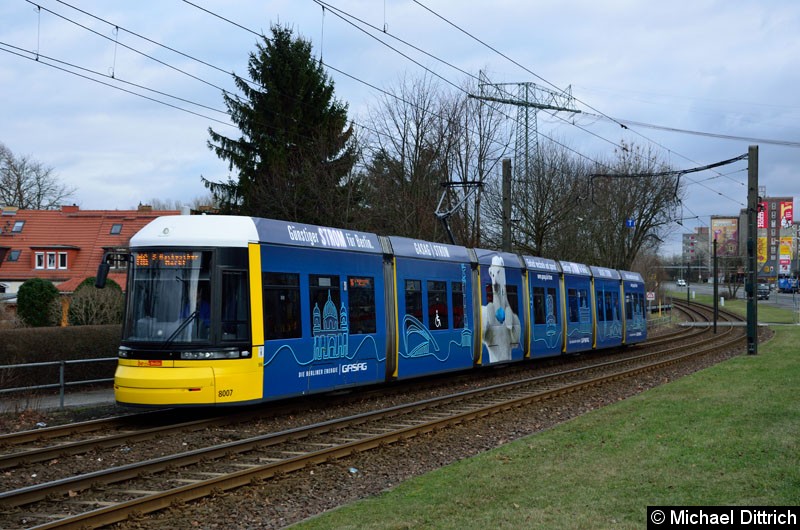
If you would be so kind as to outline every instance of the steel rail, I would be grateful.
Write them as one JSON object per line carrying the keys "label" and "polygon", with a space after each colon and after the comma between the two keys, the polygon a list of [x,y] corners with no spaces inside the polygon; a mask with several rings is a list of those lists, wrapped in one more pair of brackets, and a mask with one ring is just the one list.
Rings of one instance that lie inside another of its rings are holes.
{"label": "steel rail", "polygon": [[111,524],[125,520],[132,514],[141,515],[251,484],[257,484],[262,481],[311,466],[346,457],[461,423],[572,392],[652,371],[680,362],[690,357],[702,355],[743,342],[745,337],[741,336],[704,351],[691,353],[613,374],[594,378],[554,389],[550,389],[495,404],[486,405],[475,409],[428,421],[422,424],[404,427],[388,433],[376,434],[362,439],[288,458],[279,462],[267,464],[217,477],[124,502],[114,506],[105,507],[65,519],[34,527],[33,530],[60,528],[87,528]]}
{"label": "steel rail", "polygon": [[[687,354],[626,371],[628,373],[594,378],[589,380],[488,405],[429,421],[421,425],[407,426],[389,433],[375,435],[362,440],[349,442],[330,449],[320,450],[264,466],[203,481],[164,492],[119,504],[116,509],[146,513],[163,507],[164,498],[190,500],[206,495],[215,489],[231,489],[254,479],[262,479],[332,458],[341,458],[356,450],[360,451],[432,430],[524,404],[611,380],[678,362],[687,357],[708,352],[702,351]],[[203,459],[213,459],[235,452],[248,451],[257,446],[273,445],[287,440],[298,440],[316,433],[340,430],[348,425],[361,424],[377,417],[374,412],[314,425],[226,444],[209,449],[203,449],[170,457],[165,457],[144,463],[149,473],[179,465],[188,465]],[[77,491],[88,488],[114,474],[113,482],[138,476],[142,471],[142,466],[132,465],[14,491],[0,496],[0,503],[9,506],[17,506],[63,494],[64,490]],[[544,376],[529,378],[523,382],[507,383],[464,393],[391,408],[380,412],[382,418],[397,416],[413,409],[426,409],[499,390],[542,381],[566,375],[632,361],[635,357]],[[70,527],[72,523],[92,526],[102,519],[107,524],[124,519],[127,515],[106,515],[114,512],[115,508],[109,507],[48,524],[40,528]],[[200,493],[188,494],[194,488],[200,488]],[[652,357],[658,354],[650,353],[638,358]],[[722,347],[729,347],[732,341],[727,341]],[[741,336],[733,341],[742,341]]]}
{"label": "steel rail", "polygon": [[[0,471],[23,465],[28,465],[56,458],[77,455],[97,449],[107,449],[123,445],[152,439],[160,435],[166,435],[182,431],[195,431],[224,424],[231,424],[247,420],[254,416],[264,416],[263,411],[225,416],[226,420],[220,421],[219,417],[208,418],[113,435],[76,441],[71,441],[50,446],[23,450],[0,455]],[[138,421],[147,422],[162,421],[175,413],[175,408],[109,418],[0,435],[0,447],[19,446],[81,434],[88,434],[104,430],[123,429],[130,429],[133,423]],[[683,328],[675,332],[652,339],[640,345],[650,347],[673,341],[676,337],[689,338],[709,331],[704,328]],[[685,310],[693,322],[701,313],[693,308]]]}

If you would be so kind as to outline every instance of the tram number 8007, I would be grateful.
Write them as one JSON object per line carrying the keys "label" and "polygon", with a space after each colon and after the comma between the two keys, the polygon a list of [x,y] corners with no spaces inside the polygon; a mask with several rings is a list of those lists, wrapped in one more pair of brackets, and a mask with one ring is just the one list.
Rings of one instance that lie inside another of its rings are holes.
{"label": "tram number 8007", "polygon": [[218,391],[218,396],[219,398],[232,397],[233,391],[233,389],[224,389],[226,390],[222,390]]}

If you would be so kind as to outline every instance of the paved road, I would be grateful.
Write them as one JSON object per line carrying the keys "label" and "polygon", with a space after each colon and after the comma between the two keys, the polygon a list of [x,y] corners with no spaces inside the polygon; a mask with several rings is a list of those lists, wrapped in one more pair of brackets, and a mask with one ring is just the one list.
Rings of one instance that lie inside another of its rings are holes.
{"label": "paved road", "polygon": [[[800,294],[779,293],[776,291],[771,292],[769,300],[759,300],[758,304],[765,305],[770,305],[784,309],[800,309]],[[689,284],[689,290],[700,294],[713,295],[713,285],[707,283]],[[728,299],[728,289],[720,284],[719,289],[719,296]],[[744,299],[746,295],[744,289],[740,288],[737,293],[737,299]],[[682,292],[685,296],[686,288],[679,288],[676,286],[669,288],[674,292]]]}
{"label": "paved road", "polygon": [[[59,395],[38,396],[26,397],[11,397],[4,395],[0,400],[0,413],[11,413],[20,412],[24,410],[52,410],[61,408],[61,399]],[[105,405],[113,405],[115,402],[113,388],[108,389],[90,390],[84,392],[72,391],[64,395],[64,407],[87,407]]]}

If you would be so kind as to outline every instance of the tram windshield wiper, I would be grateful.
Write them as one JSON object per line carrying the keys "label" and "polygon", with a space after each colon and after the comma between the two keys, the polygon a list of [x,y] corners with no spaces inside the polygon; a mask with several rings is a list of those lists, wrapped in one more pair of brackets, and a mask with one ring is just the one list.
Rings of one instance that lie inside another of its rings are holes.
{"label": "tram windshield wiper", "polygon": [[169,336],[165,342],[165,347],[169,347],[175,339],[188,325],[193,320],[199,316],[199,310],[195,310],[183,320],[173,333]]}

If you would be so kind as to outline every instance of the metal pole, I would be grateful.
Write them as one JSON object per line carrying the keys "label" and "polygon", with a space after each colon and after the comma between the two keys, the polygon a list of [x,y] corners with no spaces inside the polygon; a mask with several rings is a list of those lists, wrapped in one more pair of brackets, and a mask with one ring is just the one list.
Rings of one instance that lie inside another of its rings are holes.
{"label": "metal pole", "polygon": [[717,240],[715,235],[713,242],[713,306],[714,310],[713,325],[714,334],[717,334],[717,325],[719,313],[718,279],[718,271],[717,248]]}
{"label": "metal pole", "polygon": [[64,360],[60,361],[59,369],[60,405],[60,409],[64,409],[65,391],[65,368],[66,364]]}
{"label": "metal pole", "polygon": [[687,263],[687,273],[686,277],[687,297],[687,305],[690,305],[691,301],[690,300],[690,282],[691,264],[688,260]]}
{"label": "metal pole", "polygon": [[746,287],[747,301],[747,342],[749,355],[756,355],[758,339],[757,334],[757,255],[756,250],[758,199],[758,145],[751,145],[748,149],[748,178],[747,241],[747,283]]}
{"label": "metal pole", "polygon": [[506,252],[511,252],[512,248],[511,237],[511,176],[511,160],[507,158],[502,160],[502,211],[503,215],[502,236],[502,250]]}

